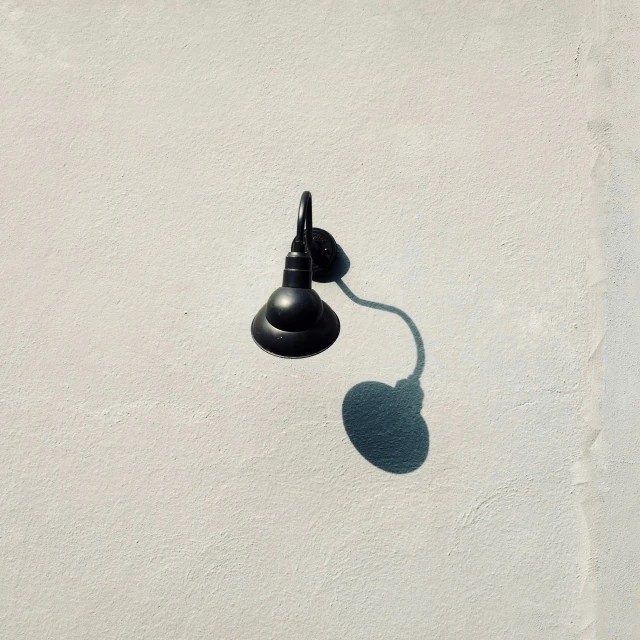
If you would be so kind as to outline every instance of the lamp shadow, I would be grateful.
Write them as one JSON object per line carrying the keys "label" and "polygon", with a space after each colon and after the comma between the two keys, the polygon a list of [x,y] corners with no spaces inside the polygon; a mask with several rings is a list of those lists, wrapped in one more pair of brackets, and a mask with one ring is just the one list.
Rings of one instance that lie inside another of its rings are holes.
{"label": "lamp shadow", "polygon": [[429,447],[429,434],[427,425],[421,414],[424,395],[419,382],[425,366],[425,353],[423,340],[414,322],[404,311],[393,306],[363,299],[354,294],[341,278],[349,271],[350,261],[342,249],[338,246],[338,257],[329,273],[315,279],[321,282],[335,282],[350,300],[362,306],[395,314],[401,317],[410,329],[416,344],[417,356],[414,371],[405,379],[399,380],[394,387],[375,381],[361,382],[350,389],[345,396],[342,407],[343,422],[347,434],[357,451],[372,464],[385,471],[397,474],[409,473],[419,468],[427,458]]}

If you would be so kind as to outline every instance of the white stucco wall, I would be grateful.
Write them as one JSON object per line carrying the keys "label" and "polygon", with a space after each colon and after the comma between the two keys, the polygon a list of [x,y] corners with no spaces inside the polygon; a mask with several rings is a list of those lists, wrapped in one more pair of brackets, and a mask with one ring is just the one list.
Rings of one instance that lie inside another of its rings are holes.
{"label": "white stucco wall", "polygon": [[[0,437],[0,636],[17,640],[102,638],[577,639],[638,637],[639,450],[638,201],[638,9],[630,2],[348,2],[6,2],[0,5],[0,221]],[[414,323],[424,344],[425,364],[419,391],[405,396],[361,394],[354,405],[343,404],[351,389],[365,381],[394,385],[414,371],[417,344],[401,316],[355,303],[335,282],[315,285],[342,320],[337,344],[312,360],[282,361],[259,351],[249,336],[250,320],[279,282],[303,189],[313,192],[315,222],[333,233],[351,262],[343,281],[356,297],[399,308]],[[363,457],[345,430],[344,414],[361,435],[394,397],[408,400],[407,414],[389,426],[387,450],[400,474],[389,472],[375,451]],[[407,419],[429,445],[427,458],[406,463]]]}

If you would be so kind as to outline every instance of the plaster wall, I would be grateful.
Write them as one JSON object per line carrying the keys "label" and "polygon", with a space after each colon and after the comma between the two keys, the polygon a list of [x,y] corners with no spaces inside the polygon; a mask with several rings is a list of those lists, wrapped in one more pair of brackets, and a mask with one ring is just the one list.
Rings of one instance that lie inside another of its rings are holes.
{"label": "plaster wall", "polygon": [[[639,532],[638,412],[637,109],[638,9],[630,2],[347,2],[7,2],[0,4],[0,438],[0,636],[17,640],[96,638],[576,639],[637,637],[638,553],[624,532]],[[294,233],[298,199],[305,188],[313,192],[315,222],[335,235],[350,265],[342,281],[314,285],[341,318],[338,343],[316,358],[294,361],[272,358],[254,346],[249,331],[250,320],[280,280],[285,255]]]}

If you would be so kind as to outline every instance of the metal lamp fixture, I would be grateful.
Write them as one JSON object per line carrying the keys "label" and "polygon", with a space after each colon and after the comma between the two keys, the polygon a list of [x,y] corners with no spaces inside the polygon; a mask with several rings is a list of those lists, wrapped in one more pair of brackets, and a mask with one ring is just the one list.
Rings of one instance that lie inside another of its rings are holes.
{"label": "metal lamp fixture", "polygon": [[298,214],[297,233],[285,262],[282,286],[275,291],[254,318],[251,328],[252,337],[259,347],[273,355],[286,358],[301,358],[315,355],[329,348],[337,340],[340,330],[340,321],[335,313],[312,288],[312,277],[314,273],[319,275],[329,270],[336,259],[337,247],[334,238],[327,232],[312,226],[312,198],[310,192],[306,191],[302,194]]}

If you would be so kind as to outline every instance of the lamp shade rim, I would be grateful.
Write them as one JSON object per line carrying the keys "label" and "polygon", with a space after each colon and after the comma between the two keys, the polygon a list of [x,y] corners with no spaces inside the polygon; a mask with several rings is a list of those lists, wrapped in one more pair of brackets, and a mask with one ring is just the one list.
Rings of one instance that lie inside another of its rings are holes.
{"label": "lamp shade rim", "polygon": [[286,359],[300,359],[310,357],[323,352],[335,343],[340,333],[340,322],[338,317],[327,304],[323,302],[323,313],[319,320],[309,329],[297,332],[290,332],[278,329],[271,324],[266,317],[266,311],[267,305],[263,306],[253,319],[251,327],[251,334],[254,341],[263,351],[272,355]]}

